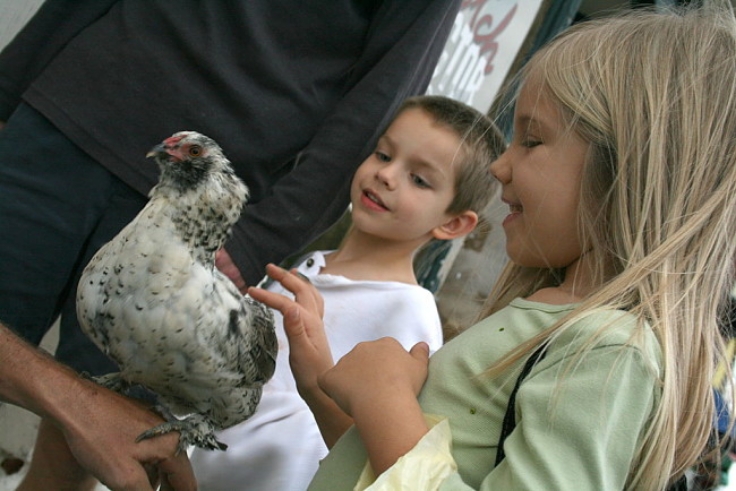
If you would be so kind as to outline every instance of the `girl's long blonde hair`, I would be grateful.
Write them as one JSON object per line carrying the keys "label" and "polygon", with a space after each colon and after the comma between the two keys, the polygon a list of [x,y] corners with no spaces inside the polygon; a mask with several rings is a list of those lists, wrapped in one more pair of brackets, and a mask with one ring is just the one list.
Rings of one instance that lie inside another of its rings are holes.
{"label": "girl's long blonde hair", "polygon": [[[736,247],[736,23],[729,9],[709,7],[697,9],[637,12],[575,25],[535,55],[522,73],[522,80],[533,76],[559,105],[572,130],[591,143],[592,150],[582,181],[580,228],[590,243],[600,287],[570,315],[574,316],[598,307],[628,310],[650,325],[660,342],[663,355],[662,396],[630,472],[626,490],[660,490],[699,459],[712,432],[714,409],[711,381],[717,364],[726,355],[718,324],[734,281],[734,255]],[[541,287],[558,284],[565,271],[525,268],[508,265],[484,308],[484,317],[504,306],[514,297],[529,295]],[[501,363],[507,366],[521,358],[545,338],[559,333],[567,323],[561,322],[513,352]]]}

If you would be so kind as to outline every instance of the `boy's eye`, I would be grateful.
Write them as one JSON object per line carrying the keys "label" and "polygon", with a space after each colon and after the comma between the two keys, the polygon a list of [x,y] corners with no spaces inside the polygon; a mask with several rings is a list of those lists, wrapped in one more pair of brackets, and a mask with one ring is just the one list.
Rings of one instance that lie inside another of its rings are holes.
{"label": "boy's eye", "polygon": [[376,158],[380,161],[385,162],[390,162],[391,158],[390,156],[382,152],[376,150],[375,154]]}
{"label": "boy's eye", "polygon": [[414,174],[411,175],[412,182],[416,185],[421,188],[429,188],[430,184],[424,179],[421,176]]}

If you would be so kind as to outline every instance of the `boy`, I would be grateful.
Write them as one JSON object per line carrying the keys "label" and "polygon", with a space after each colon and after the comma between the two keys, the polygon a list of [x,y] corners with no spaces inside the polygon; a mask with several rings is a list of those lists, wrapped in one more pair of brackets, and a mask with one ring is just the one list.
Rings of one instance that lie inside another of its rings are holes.
{"label": "boy", "polygon": [[[295,269],[318,289],[323,298],[325,330],[334,359],[338,359],[360,342],[391,335],[407,348],[423,340],[435,351],[442,343],[442,329],[433,295],[417,284],[413,268],[413,258],[418,249],[433,239],[450,240],[466,235],[476,226],[479,214],[491,199],[494,183],[489,171],[490,164],[504,149],[503,139],[489,119],[468,106],[442,96],[421,96],[406,100],[378,142],[375,150],[356,171],[351,186],[352,226],[337,251],[315,251],[298,262]],[[280,347],[275,377],[266,385],[258,410],[250,419],[217,435],[229,447],[226,453],[194,450],[191,459],[201,490],[238,490],[243,489],[302,490],[306,488],[327,450],[353,422],[341,411],[312,412],[301,398],[289,367],[289,351],[281,314],[274,310]],[[293,367],[299,374],[300,383],[309,379],[314,367]],[[263,286],[275,293],[291,295],[276,282]]]}

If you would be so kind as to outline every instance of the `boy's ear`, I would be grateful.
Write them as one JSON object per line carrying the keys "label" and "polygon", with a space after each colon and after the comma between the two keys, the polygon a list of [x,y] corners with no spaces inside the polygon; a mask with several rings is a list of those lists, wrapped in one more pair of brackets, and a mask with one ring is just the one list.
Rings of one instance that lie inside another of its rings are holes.
{"label": "boy's ear", "polygon": [[477,213],[467,210],[458,215],[455,216],[443,224],[433,229],[432,234],[435,239],[444,240],[449,240],[464,236],[471,232],[475,227],[479,220]]}

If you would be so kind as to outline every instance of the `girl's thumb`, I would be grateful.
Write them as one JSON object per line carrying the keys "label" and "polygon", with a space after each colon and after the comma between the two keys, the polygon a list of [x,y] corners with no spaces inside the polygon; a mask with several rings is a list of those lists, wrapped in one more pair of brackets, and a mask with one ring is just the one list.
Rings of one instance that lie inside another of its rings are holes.
{"label": "girl's thumb", "polygon": [[420,342],[411,347],[410,354],[416,358],[425,360],[429,358],[429,345],[425,342]]}

